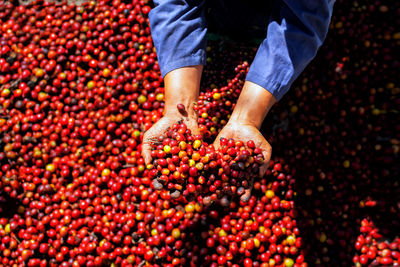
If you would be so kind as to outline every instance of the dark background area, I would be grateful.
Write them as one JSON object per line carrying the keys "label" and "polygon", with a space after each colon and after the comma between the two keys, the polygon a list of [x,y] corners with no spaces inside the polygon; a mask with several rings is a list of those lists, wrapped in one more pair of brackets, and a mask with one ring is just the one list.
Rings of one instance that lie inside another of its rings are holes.
{"label": "dark background area", "polygon": [[[358,235],[362,219],[366,218],[373,221],[384,237],[382,241],[390,241],[399,235],[400,223],[399,147],[400,143],[399,134],[399,71],[400,63],[397,54],[400,41],[399,24],[400,7],[397,1],[336,1],[331,24],[326,40],[315,58],[296,81],[289,92],[271,111],[264,123],[262,131],[273,147],[272,158],[288,163],[293,170],[296,181],[298,223],[301,229],[306,251],[306,258],[311,266],[351,266],[353,257],[356,253],[354,246]],[[204,80],[218,80],[218,77],[232,77],[233,67],[246,58],[250,63],[256,50],[244,45],[232,44],[214,41],[208,44],[213,48],[209,55],[212,60],[207,67]],[[369,200],[376,201],[376,207],[368,207],[364,203]],[[221,84],[227,81],[221,80]]]}

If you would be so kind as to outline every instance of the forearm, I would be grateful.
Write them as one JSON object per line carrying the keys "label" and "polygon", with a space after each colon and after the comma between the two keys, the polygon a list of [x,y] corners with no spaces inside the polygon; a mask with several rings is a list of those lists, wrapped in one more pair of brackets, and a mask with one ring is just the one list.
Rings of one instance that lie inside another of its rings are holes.
{"label": "forearm", "polygon": [[179,112],[177,108],[177,104],[183,104],[188,116],[196,116],[196,113],[193,108],[199,97],[200,83],[203,67],[202,65],[198,65],[194,66],[191,66],[179,68],[169,72],[164,78],[165,88],[165,115],[176,114]]}
{"label": "forearm", "polygon": [[256,84],[249,81],[246,81],[230,119],[232,121],[239,123],[250,125],[260,129],[262,123],[271,108],[277,101],[275,97],[268,91],[264,88]]}

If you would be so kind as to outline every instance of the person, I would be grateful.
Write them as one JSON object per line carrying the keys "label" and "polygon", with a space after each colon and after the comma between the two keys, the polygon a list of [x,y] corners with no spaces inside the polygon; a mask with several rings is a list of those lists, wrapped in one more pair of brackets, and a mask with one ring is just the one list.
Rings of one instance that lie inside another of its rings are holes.
{"label": "person", "polygon": [[[260,132],[261,125],[272,106],[283,97],[294,81],[314,57],[326,36],[328,30],[334,4],[334,0],[265,0],[258,3],[270,3],[266,9],[264,4],[259,6],[255,0],[154,0],[155,7],[151,10],[149,17],[151,30],[165,87],[165,105],[164,116],[144,134],[142,145],[142,154],[146,163],[151,162],[151,142],[179,120],[183,119],[193,134],[198,134],[197,115],[193,107],[199,96],[200,84],[203,67],[206,63],[206,42],[207,22],[213,21],[212,25],[228,33],[237,32],[236,36],[246,38],[246,29],[265,30],[266,38],[262,42],[251,65],[239,98],[229,120],[215,140],[214,145],[218,149],[220,137],[231,138],[245,142],[252,140],[262,149],[265,162],[261,169],[261,173],[265,173],[272,151],[271,146]],[[184,104],[186,113],[184,117],[177,108],[177,104]],[[248,189],[241,198],[244,202],[249,199],[251,193]]]}

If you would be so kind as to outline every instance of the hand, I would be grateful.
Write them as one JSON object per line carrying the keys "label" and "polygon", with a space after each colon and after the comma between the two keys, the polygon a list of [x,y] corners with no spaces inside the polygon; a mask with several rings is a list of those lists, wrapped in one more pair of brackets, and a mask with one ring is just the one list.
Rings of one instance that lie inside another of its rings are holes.
{"label": "hand", "polygon": [[[224,137],[228,139],[231,138],[235,140],[239,140],[245,143],[250,140],[253,140],[256,146],[261,148],[264,158],[264,163],[260,169],[260,175],[264,175],[271,157],[271,152],[272,150],[270,145],[262,135],[259,130],[263,121],[270,109],[276,101],[276,98],[268,91],[264,88],[256,84],[246,80],[234,110],[228,123],[221,131],[214,142],[214,145],[217,149],[220,145],[220,138]],[[251,181],[251,185],[241,197],[241,200],[246,202],[250,199],[251,191],[254,181]]]}
{"label": "hand", "polygon": [[[231,138],[235,140],[242,141],[246,144],[247,141],[253,140],[256,146],[261,148],[264,159],[264,163],[260,168],[260,176],[264,175],[268,167],[271,156],[272,150],[271,146],[256,127],[254,125],[237,122],[230,120],[227,125],[223,128],[217,137],[214,143],[214,146],[217,150],[220,146],[220,139],[223,138],[229,139]],[[241,197],[242,201],[246,202],[250,199],[251,193],[252,188],[254,183],[254,177],[251,182],[250,186]]]}
{"label": "hand", "polygon": [[152,159],[151,154],[152,143],[158,141],[158,138],[164,134],[167,130],[170,127],[174,124],[182,120],[183,120],[187,127],[191,130],[192,134],[199,134],[198,126],[197,121],[197,116],[184,116],[180,114],[176,113],[167,114],[162,118],[148,130],[144,133],[142,144],[142,155],[145,161],[146,165],[150,163]]}
{"label": "hand", "polygon": [[[158,137],[163,135],[173,124],[182,120],[192,132],[192,134],[199,134],[197,119],[197,112],[194,111],[194,104],[198,101],[201,76],[203,67],[201,64],[197,66],[190,66],[176,69],[166,74],[164,78],[165,88],[165,94],[164,117],[162,118],[148,130],[144,134],[142,145],[142,155],[147,165],[151,162],[151,144],[156,141],[158,141]],[[184,110],[178,110],[178,104],[184,108]]]}

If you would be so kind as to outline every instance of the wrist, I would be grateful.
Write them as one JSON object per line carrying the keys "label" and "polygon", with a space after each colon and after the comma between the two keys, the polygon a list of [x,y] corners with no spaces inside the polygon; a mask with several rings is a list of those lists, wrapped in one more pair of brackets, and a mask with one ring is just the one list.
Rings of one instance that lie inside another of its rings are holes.
{"label": "wrist", "polygon": [[238,114],[236,115],[232,115],[229,119],[229,120],[226,125],[246,126],[249,126],[254,127],[258,129],[260,129],[259,125],[255,122],[250,119],[247,118],[247,116],[238,115]]}
{"label": "wrist", "polygon": [[181,116],[183,115],[177,108],[178,104],[182,104],[184,107],[186,115],[190,117],[197,117],[194,108],[195,103],[198,101],[200,88],[200,83],[203,66],[201,64],[196,66],[191,66],[179,68],[172,71],[167,74],[164,79],[165,83],[165,115],[177,115]]}
{"label": "wrist", "polygon": [[244,85],[234,110],[229,121],[232,122],[257,127],[255,128],[260,129],[262,123],[271,108],[276,102],[276,98],[268,91],[262,87],[254,83],[246,81]]}

